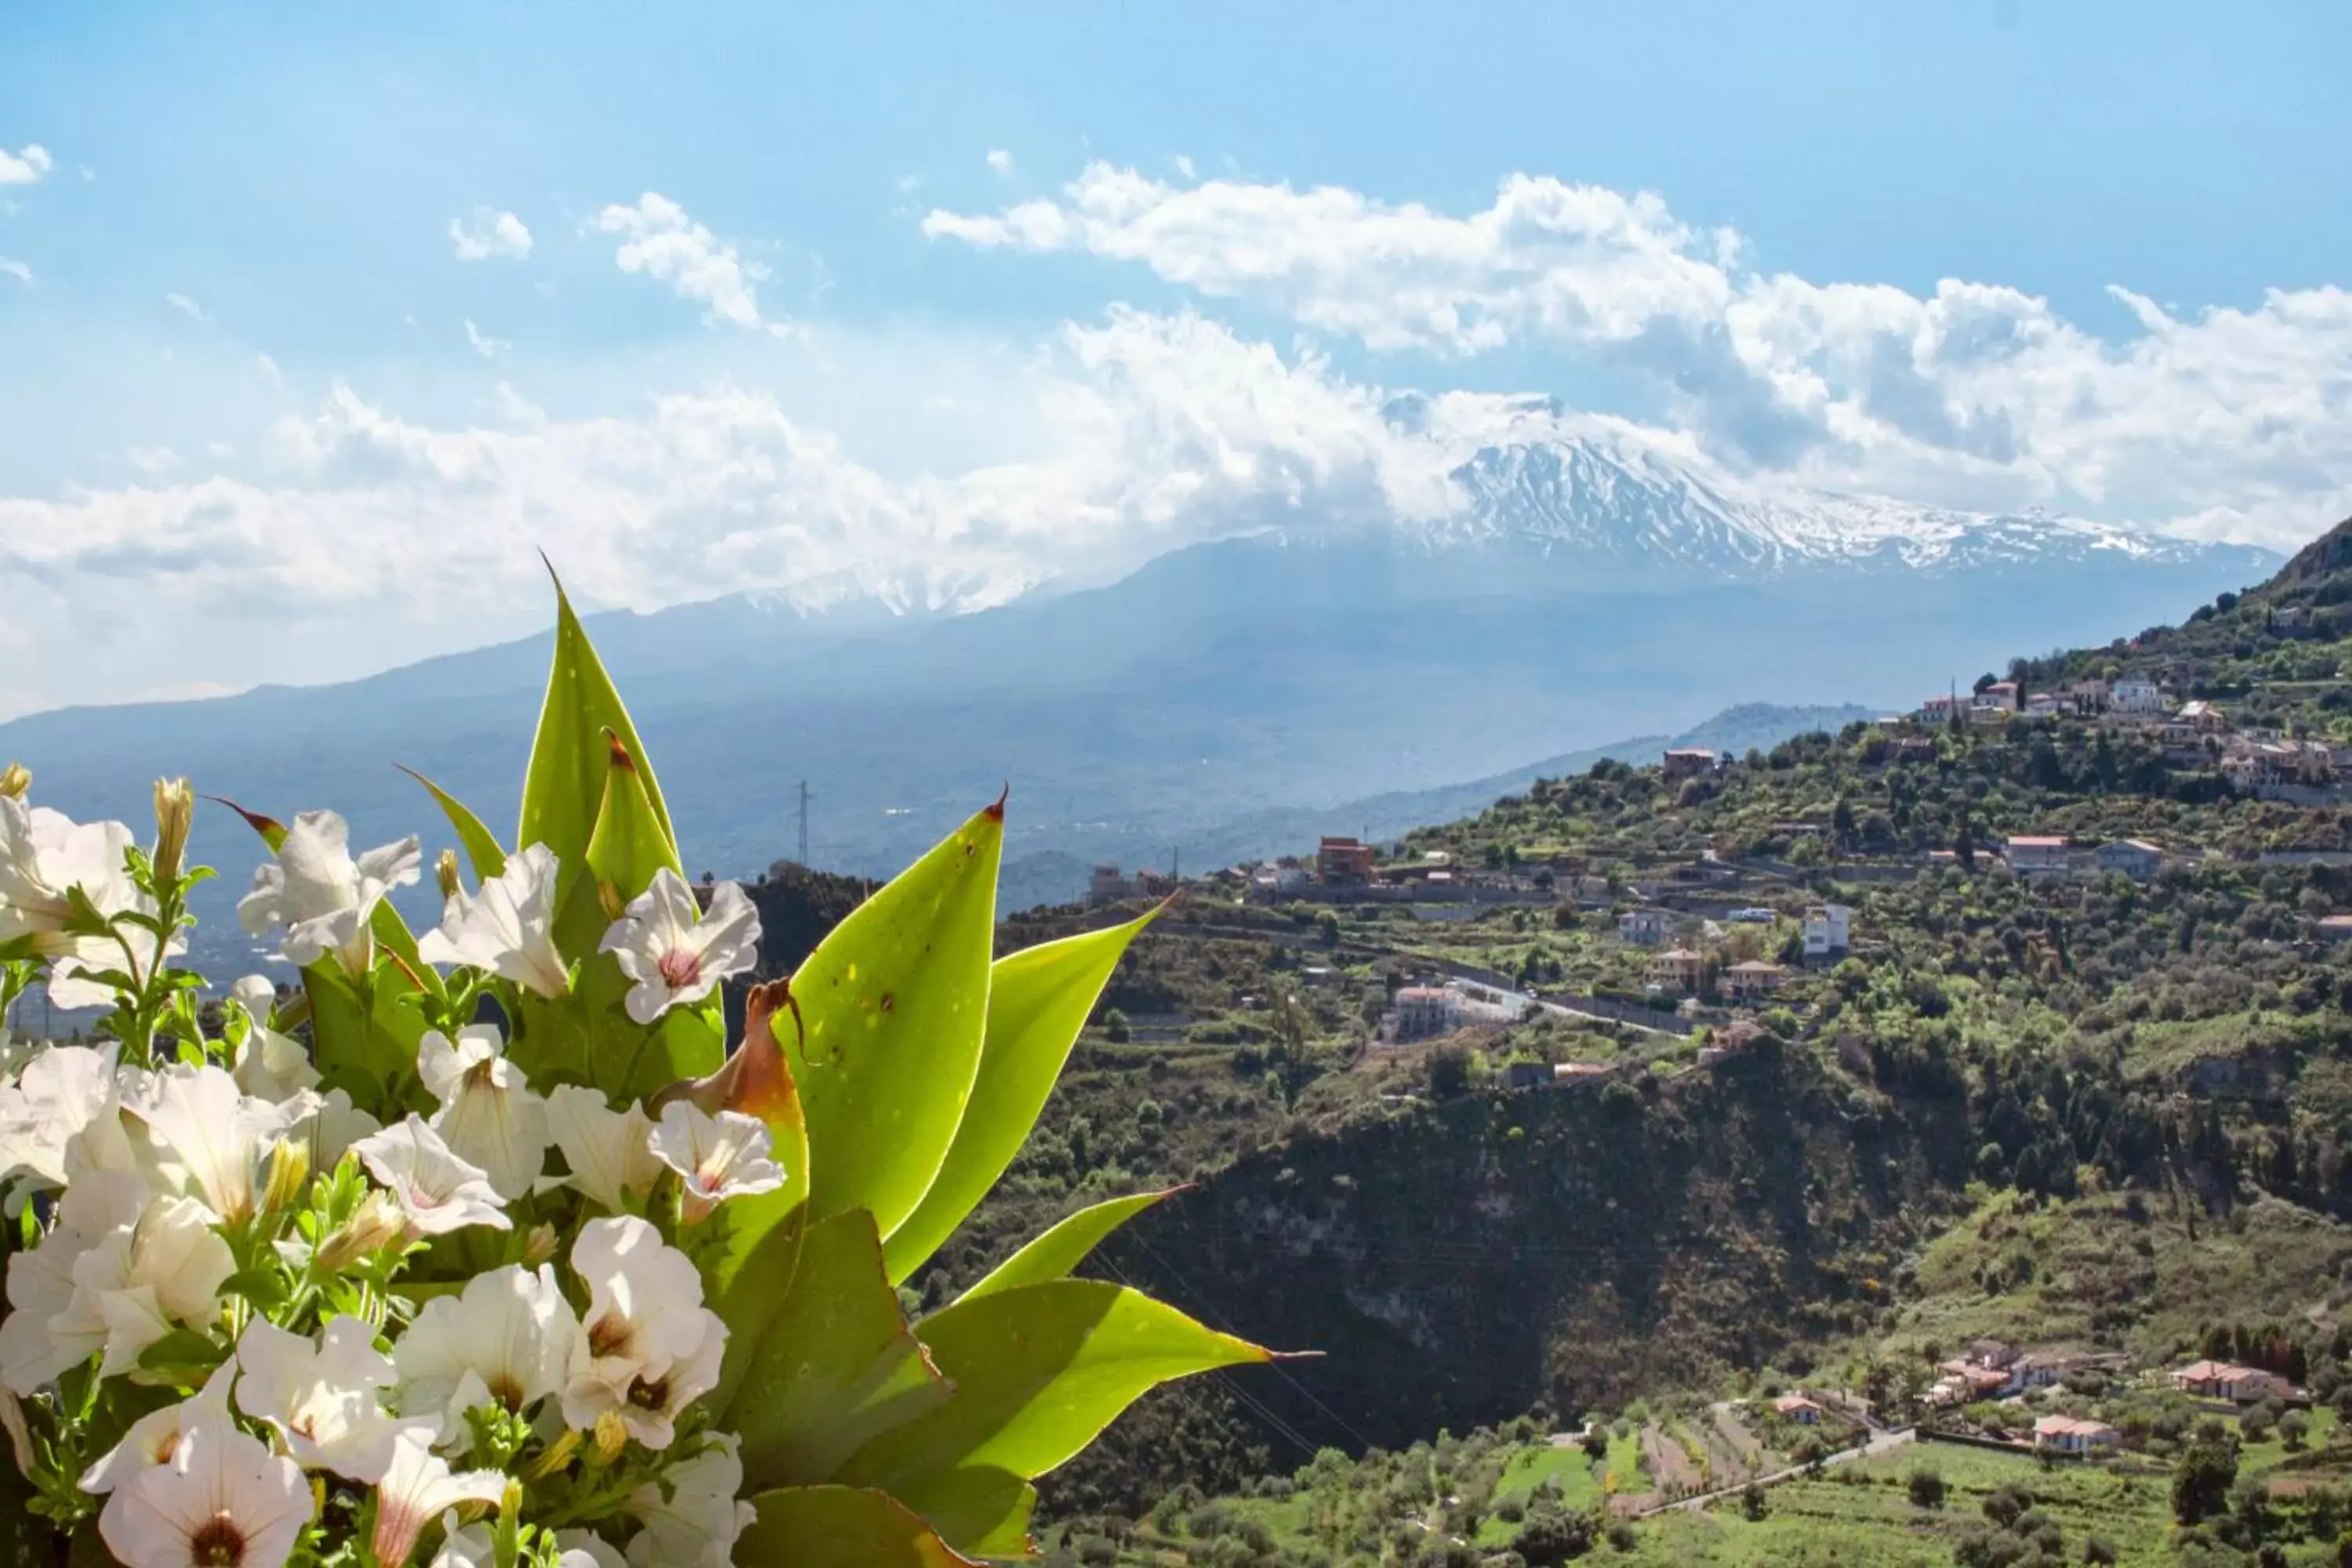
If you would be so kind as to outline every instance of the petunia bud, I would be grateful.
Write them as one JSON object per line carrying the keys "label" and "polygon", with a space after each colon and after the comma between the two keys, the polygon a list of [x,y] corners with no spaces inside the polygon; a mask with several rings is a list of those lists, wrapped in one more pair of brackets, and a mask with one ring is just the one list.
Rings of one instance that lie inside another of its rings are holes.
{"label": "petunia bud", "polygon": [[627,1427],[618,1412],[608,1409],[598,1415],[594,1430],[595,1456],[597,1463],[608,1466],[618,1459],[628,1440]]}
{"label": "petunia bud", "polygon": [[310,1152],[308,1142],[297,1140],[277,1143],[268,1161],[261,1209],[266,1214],[282,1213],[299,1205],[310,1173]]}
{"label": "petunia bud", "polygon": [[31,772],[20,763],[12,761],[5,770],[0,770],[0,796],[22,800],[27,795],[32,780]]}
{"label": "petunia bud", "polygon": [[356,1260],[372,1255],[400,1237],[405,1227],[405,1219],[394,1200],[386,1193],[371,1190],[352,1219],[320,1244],[316,1258],[318,1267],[332,1273]]}
{"label": "petunia bud", "polygon": [[188,779],[159,779],[154,785],[153,796],[157,832],[152,863],[158,882],[169,882],[179,879],[195,800]]}
{"label": "petunia bud", "polygon": [[521,1262],[525,1268],[535,1268],[551,1259],[557,1251],[558,1238],[554,1226],[542,1221],[527,1234]]}
{"label": "petunia bud", "polygon": [[577,1429],[571,1429],[564,1432],[532,1466],[525,1477],[530,1480],[542,1479],[562,1470],[569,1464],[582,1445],[582,1435]]}
{"label": "petunia bud", "polygon": [[457,898],[463,889],[456,851],[450,848],[446,848],[441,851],[435,863],[436,879],[445,901]]}

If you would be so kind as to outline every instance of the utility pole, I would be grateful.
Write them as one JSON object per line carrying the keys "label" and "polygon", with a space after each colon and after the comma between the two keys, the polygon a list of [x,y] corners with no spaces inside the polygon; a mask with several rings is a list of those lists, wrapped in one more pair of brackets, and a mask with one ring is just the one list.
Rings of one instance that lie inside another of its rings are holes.
{"label": "utility pole", "polygon": [[804,868],[810,866],[809,830],[809,807],[811,796],[807,783],[804,779],[798,784],[798,861]]}

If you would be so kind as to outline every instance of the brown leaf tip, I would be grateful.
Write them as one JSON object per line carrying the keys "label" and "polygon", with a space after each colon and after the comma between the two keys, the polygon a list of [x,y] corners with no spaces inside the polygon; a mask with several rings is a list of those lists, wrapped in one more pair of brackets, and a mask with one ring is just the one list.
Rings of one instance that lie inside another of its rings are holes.
{"label": "brown leaf tip", "polygon": [[985,809],[985,815],[993,821],[1001,824],[1004,820],[1006,801],[1009,797],[1009,781],[1003,785],[1000,795],[996,801]]}
{"label": "brown leaf tip", "polygon": [[612,766],[621,771],[634,773],[635,770],[634,761],[628,750],[611,728],[605,728],[603,732],[608,743],[609,760]]}

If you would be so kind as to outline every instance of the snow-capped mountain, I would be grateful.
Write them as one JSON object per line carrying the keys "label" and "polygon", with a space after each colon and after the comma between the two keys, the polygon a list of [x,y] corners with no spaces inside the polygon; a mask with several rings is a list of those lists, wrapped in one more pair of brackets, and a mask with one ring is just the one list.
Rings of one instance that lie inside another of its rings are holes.
{"label": "snow-capped mountain", "polygon": [[2251,570],[2273,560],[2266,552],[2206,544],[2039,510],[1993,514],[1921,505],[1887,498],[1838,493],[1732,475],[1634,442],[1584,437],[1485,447],[1452,472],[1465,499],[1459,513],[1428,526],[1429,538],[1443,542],[1499,544],[1622,566],[1666,568],[1734,582],[1801,568],[1836,567],[1937,572],[2098,560],[2180,563],[2242,553]]}

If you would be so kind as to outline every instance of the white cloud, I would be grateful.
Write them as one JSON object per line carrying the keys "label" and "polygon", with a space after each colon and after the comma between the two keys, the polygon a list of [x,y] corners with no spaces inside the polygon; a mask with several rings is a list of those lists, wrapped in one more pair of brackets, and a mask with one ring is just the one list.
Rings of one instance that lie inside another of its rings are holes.
{"label": "white cloud", "polygon": [[1182,188],[1097,162],[1052,199],[1027,201],[985,216],[935,210],[922,221],[926,236],[1024,252],[1079,251],[1136,263],[1208,299],[1242,299],[1373,349],[1457,359],[1532,343],[1647,374],[1708,449],[1748,467],[1956,504],[1997,507],[2039,500],[2278,545],[2308,535],[2314,510],[2352,500],[2352,295],[2335,288],[2269,291],[2258,306],[2176,316],[2118,289],[2141,326],[2137,336],[2112,342],[2060,317],[2047,300],[2000,285],[1946,279],[1926,297],[1887,285],[1819,282],[1748,268],[1743,236],[1681,222],[1659,197],[1514,174],[1486,208],[1462,216],[1330,186],[1309,189],[1229,179]]}
{"label": "white cloud", "polygon": [[624,237],[615,253],[615,263],[625,272],[643,274],[668,285],[680,297],[704,304],[706,322],[758,330],[763,324],[756,296],[756,283],[769,277],[765,266],[743,259],[733,247],[719,241],[709,228],[690,219],[682,207],[657,193],[646,192],[635,205],[612,205],[601,209],[594,221],[596,230]]}
{"label": "white cloud", "polygon": [[1176,154],[1171,161],[1179,173],[1186,181],[1197,179],[1197,170],[1193,160],[1187,154]]}
{"label": "white cloud", "polygon": [[524,223],[515,213],[480,205],[465,216],[451,219],[447,230],[457,259],[469,261],[501,258],[518,259],[528,257],[533,248],[533,237]]}
{"label": "white cloud", "polygon": [[53,157],[40,145],[33,142],[12,154],[4,147],[0,147],[0,185],[31,184],[40,182],[53,167]]}
{"label": "white cloud", "polygon": [[1006,149],[992,149],[986,154],[986,162],[991,169],[1000,176],[1009,176],[1013,170],[1013,161],[1012,153]]}
{"label": "white cloud", "polygon": [[495,359],[512,347],[511,342],[487,335],[481,332],[471,320],[467,319],[463,323],[468,342],[475,352],[486,359]]}
{"label": "white cloud", "polygon": [[184,293],[175,291],[165,294],[165,303],[192,321],[200,323],[209,321],[209,317],[200,304]]}
{"label": "white cloud", "polygon": [[33,286],[36,280],[34,271],[26,262],[0,256],[0,273],[14,278],[20,283],[27,287]]}
{"label": "white cloud", "polygon": [[142,474],[152,477],[160,477],[177,469],[181,465],[180,456],[169,447],[154,447],[134,446],[127,453],[127,460]]}

